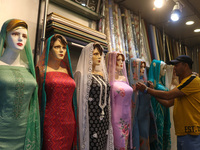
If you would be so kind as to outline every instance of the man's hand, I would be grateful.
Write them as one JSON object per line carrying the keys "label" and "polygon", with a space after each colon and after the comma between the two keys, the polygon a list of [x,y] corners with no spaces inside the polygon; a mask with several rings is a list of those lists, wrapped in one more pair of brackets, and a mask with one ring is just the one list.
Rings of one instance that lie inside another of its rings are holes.
{"label": "man's hand", "polygon": [[148,87],[152,88],[153,90],[154,88],[154,86],[152,81],[148,81],[147,84],[148,82]]}
{"label": "man's hand", "polygon": [[137,82],[136,87],[136,89],[142,91],[140,92],[144,92],[144,91],[147,87],[144,83],[140,82]]}

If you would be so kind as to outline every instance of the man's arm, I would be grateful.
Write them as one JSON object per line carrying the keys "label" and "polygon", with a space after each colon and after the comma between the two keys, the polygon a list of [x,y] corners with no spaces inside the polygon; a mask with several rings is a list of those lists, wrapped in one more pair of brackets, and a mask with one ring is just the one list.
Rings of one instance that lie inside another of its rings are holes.
{"label": "man's arm", "polygon": [[174,105],[174,99],[168,100],[166,100],[155,97],[158,102],[162,105],[166,107],[170,107]]}
{"label": "man's arm", "polygon": [[147,86],[141,82],[139,82],[136,84],[136,88],[141,91],[144,92],[145,89],[148,91],[146,92],[153,96],[158,98],[166,100],[170,100],[175,98],[184,96],[186,95],[177,88],[177,87],[169,91],[164,91],[156,90],[151,88],[147,88]]}

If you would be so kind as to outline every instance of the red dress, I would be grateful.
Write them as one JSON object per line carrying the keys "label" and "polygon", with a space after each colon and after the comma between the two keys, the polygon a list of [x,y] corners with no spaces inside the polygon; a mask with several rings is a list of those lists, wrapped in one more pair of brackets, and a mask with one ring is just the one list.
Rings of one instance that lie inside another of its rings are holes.
{"label": "red dress", "polygon": [[68,74],[60,72],[47,72],[46,75],[45,89],[47,98],[45,114],[44,123],[44,130],[43,145],[43,149],[48,150],[70,150],[72,146],[73,141],[76,135],[75,132],[75,119],[72,101],[73,95],[75,88],[75,82]]}

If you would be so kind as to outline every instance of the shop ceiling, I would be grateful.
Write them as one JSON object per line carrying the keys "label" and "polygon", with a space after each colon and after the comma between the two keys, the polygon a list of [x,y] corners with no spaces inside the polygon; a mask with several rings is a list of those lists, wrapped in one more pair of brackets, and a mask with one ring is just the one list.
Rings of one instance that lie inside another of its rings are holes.
{"label": "shop ceiling", "polygon": [[[157,9],[153,11],[154,4],[154,0],[113,0],[121,6],[123,6],[128,9],[133,11],[136,15],[141,15],[141,18],[145,20],[146,22],[156,26],[159,29],[163,31],[168,35],[176,40],[189,47],[199,46],[200,44],[200,32],[196,33],[195,34],[194,29],[199,28],[200,28],[200,0],[181,0],[181,1],[184,5],[182,12],[181,17],[179,21],[175,22],[170,21],[170,17],[172,9],[175,4],[174,0],[167,0],[162,8],[158,9]],[[190,21],[188,20],[192,20],[196,23],[190,26],[185,25],[186,21]]]}

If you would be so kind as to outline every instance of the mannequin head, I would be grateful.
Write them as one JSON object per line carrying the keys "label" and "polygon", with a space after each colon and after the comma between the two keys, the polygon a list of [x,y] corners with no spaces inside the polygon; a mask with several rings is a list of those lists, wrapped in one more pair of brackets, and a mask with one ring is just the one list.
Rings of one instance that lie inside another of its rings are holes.
{"label": "mannequin head", "polygon": [[27,29],[19,27],[16,28],[7,33],[6,43],[6,47],[7,47],[14,50],[23,50],[27,40]]}
{"label": "mannequin head", "polygon": [[93,64],[93,66],[97,66],[100,65],[101,61],[101,57],[102,55],[103,49],[100,44],[96,43],[92,46],[94,47],[92,58]]}
{"label": "mannequin head", "polygon": [[167,66],[165,62],[161,61],[160,66],[160,76],[165,76],[166,72],[166,68]]}
{"label": "mannequin head", "polygon": [[50,56],[49,54],[50,58],[49,59],[53,58],[59,60],[60,60],[64,59],[66,52],[66,48],[67,42],[65,38],[61,35],[57,34],[56,34],[52,37],[50,45],[50,52],[49,50],[50,54],[49,52]]}
{"label": "mannequin head", "polygon": [[5,49],[7,47],[14,50],[23,50],[27,40],[27,35],[28,37],[27,32],[28,27],[27,24],[23,21],[18,19],[14,19],[10,21],[7,26],[6,31],[6,39],[4,45]]}
{"label": "mannequin head", "polygon": [[142,60],[140,67],[140,76],[144,76],[145,69],[146,67],[146,63],[143,61]]}
{"label": "mannequin head", "polygon": [[125,59],[123,54],[117,54],[116,59],[116,71],[118,71],[118,72],[122,70],[123,68],[123,62]]}

